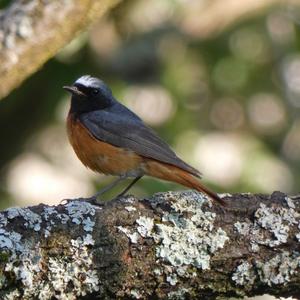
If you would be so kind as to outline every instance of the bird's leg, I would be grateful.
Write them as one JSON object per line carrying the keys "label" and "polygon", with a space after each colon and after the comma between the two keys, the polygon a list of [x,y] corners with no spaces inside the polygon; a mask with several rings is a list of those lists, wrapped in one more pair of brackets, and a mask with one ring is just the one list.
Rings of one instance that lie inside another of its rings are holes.
{"label": "bird's leg", "polygon": [[[111,183],[99,191],[94,195],[90,197],[86,198],[70,199],[65,199],[61,201],[66,201],[67,203],[73,201],[83,201],[88,202],[95,205],[102,205],[106,202],[101,203],[101,204],[97,201],[97,197],[105,193],[117,185],[118,183],[127,178],[126,175],[121,175],[121,176]],[[124,195],[137,181],[143,177],[143,175],[139,176],[137,176],[116,198],[118,198]]]}
{"label": "bird's leg", "polygon": [[[111,183],[103,188],[94,195],[90,197],[86,198],[70,199],[65,199],[60,202],[62,203],[62,201],[63,201],[68,203],[72,201],[83,201],[88,202],[95,205],[100,205],[100,203],[97,201],[97,197],[103,194],[111,189],[115,186],[120,182],[125,179],[126,179],[126,177],[125,175],[121,175],[121,176]],[[101,204],[102,205],[102,202]]]}
{"label": "bird's leg", "polygon": [[143,175],[139,176],[137,176],[123,191],[119,194],[118,194],[116,198],[118,198],[126,194],[126,193],[137,181],[143,177]]}
{"label": "bird's leg", "polygon": [[94,195],[91,198],[97,199],[97,197],[105,193],[114,187],[120,182],[125,179],[126,179],[126,176],[122,175],[121,176],[111,183],[99,191]]}

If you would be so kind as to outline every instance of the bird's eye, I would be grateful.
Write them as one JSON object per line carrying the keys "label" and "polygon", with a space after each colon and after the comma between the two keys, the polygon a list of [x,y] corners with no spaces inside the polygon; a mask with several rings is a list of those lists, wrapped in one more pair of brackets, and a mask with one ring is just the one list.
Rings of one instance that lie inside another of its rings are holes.
{"label": "bird's eye", "polygon": [[93,95],[97,95],[99,93],[99,89],[92,89],[92,93]]}

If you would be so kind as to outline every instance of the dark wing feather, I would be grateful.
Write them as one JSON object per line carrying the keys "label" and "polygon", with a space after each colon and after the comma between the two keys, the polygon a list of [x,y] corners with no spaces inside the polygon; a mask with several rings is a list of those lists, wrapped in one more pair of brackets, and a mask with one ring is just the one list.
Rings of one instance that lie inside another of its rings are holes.
{"label": "dark wing feather", "polygon": [[178,167],[198,177],[202,176],[200,172],[187,164],[179,158],[176,155],[170,148],[152,129],[145,125],[141,119],[125,107],[118,102],[111,107],[104,110],[99,110],[82,114],[79,118],[82,123],[93,135],[93,136],[102,141],[107,142],[115,146],[129,149],[143,156],[167,163]]}

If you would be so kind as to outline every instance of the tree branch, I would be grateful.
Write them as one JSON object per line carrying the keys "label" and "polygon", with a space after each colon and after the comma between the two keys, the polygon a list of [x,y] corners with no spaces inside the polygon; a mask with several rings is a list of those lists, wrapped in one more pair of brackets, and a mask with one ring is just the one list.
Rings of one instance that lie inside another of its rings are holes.
{"label": "tree branch", "polygon": [[102,16],[105,12],[120,0],[47,0],[15,0],[9,7],[1,12],[0,17],[0,75],[1,79],[0,84],[0,99],[6,96],[12,89],[16,87],[25,79],[39,68],[60,49],[74,38],[76,34],[83,30],[96,19]]}
{"label": "tree branch", "polygon": [[225,209],[210,204],[202,194],[188,191],[157,194],[149,199],[139,200],[130,196],[122,199],[111,201],[101,208],[82,201],[73,201],[66,204],[51,207],[43,204],[27,208],[11,208],[0,213],[0,299],[96,299],[128,298],[145,299],[214,299],[218,296],[251,296],[267,293],[273,295],[300,297],[300,278],[299,271],[300,257],[299,244],[300,236],[299,209],[300,199],[293,200],[284,194],[275,191],[271,196],[245,194],[229,195],[225,197],[229,206]]}

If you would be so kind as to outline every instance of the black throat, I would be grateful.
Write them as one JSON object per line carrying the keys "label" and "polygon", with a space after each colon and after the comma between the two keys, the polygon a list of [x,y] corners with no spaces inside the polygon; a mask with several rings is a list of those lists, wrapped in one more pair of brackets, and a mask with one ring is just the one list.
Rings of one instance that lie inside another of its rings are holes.
{"label": "black throat", "polygon": [[102,97],[102,99],[96,99],[98,100],[93,99],[89,99],[89,97],[84,98],[76,95],[72,95],[71,101],[70,112],[71,113],[76,117],[83,113],[85,113],[98,110],[102,110],[112,106],[113,104],[113,100],[106,97]]}

